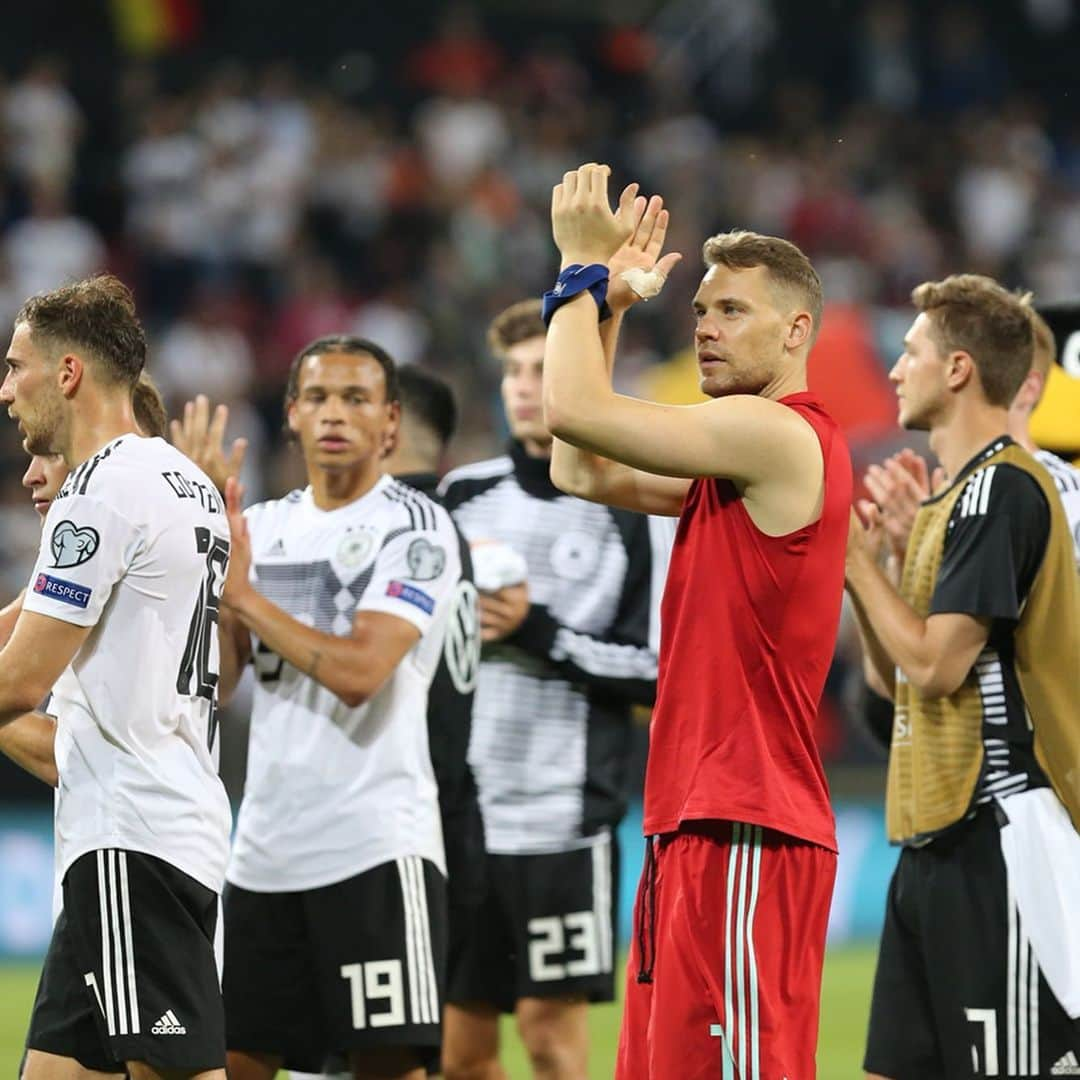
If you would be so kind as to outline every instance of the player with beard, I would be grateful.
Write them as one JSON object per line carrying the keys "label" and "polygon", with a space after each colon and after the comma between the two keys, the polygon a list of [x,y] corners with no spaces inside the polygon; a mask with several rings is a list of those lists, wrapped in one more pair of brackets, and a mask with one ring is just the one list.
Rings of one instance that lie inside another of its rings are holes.
{"label": "player with beard", "polygon": [[551,475],[561,489],[601,502],[680,518],[663,600],[659,687],[651,730],[645,793],[646,864],[638,897],[617,1077],[813,1077],[826,924],[836,867],[835,826],[812,730],[839,625],[852,467],[842,433],[805,382],[807,357],[821,321],[822,295],[819,277],[801,250],[781,239],[744,232],[715,235],[703,245],[706,270],[691,303],[702,389],[712,400],[692,407],[665,406],[615,393],[611,376],[619,322],[632,301],[656,293],[675,256],[661,256],[669,216],[658,196],[646,201],[631,184],[611,212],[607,166],[587,165],[566,175],[553,192],[552,224],[563,267],[544,304],[549,326],[544,360],[545,419],[556,438]]}
{"label": "player with beard", "polygon": [[[223,503],[204,474],[161,439],[141,437],[135,422],[132,395],[145,359],[145,342],[130,293],[117,279],[103,275],[29,299],[17,316],[0,399],[18,421],[30,454],[59,453],[69,471],[47,513],[37,565],[4,656],[0,702],[6,753],[59,786],[56,834],[63,898],[31,1017],[25,1075],[32,1080],[127,1070],[132,1077],[183,1076],[224,1077],[224,1019],[212,945],[231,817],[216,767],[217,601],[229,554]],[[31,711],[51,689],[56,722]]]}

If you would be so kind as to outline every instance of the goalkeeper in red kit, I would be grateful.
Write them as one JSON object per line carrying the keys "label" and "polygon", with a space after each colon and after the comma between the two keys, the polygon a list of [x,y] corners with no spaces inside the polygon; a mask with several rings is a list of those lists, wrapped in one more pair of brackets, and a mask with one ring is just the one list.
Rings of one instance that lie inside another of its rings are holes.
{"label": "goalkeeper in red kit", "polygon": [[658,196],[647,200],[628,186],[613,213],[608,200],[608,167],[590,164],[567,174],[553,192],[552,229],[563,260],[559,280],[546,298],[545,419],[556,438],[551,475],[561,490],[600,502],[680,519],[662,606],[660,670],[645,789],[646,862],[637,901],[617,1073],[618,1078],[718,1077],[743,1080],[813,1078],[826,924],[836,867],[835,827],[812,726],[834,647],[841,603],[852,486],[849,451],[837,425],[806,386],[806,362],[822,317],[821,280],[803,253],[786,240],[740,231],[711,237],[704,244],[705,273],[691,303],[702,390],[712,400],[696,406],[665,406],[616,394],[610,375],[621,318],[634,301],[656,293],[678,256],[661,256],[669,216]]}

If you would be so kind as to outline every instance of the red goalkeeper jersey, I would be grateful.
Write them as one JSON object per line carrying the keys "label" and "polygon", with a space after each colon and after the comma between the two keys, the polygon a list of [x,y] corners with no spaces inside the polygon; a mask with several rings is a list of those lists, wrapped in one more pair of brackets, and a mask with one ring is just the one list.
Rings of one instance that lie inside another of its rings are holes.
{"label": "red goalkeeper jersey", "polygon": [[680,519],[662,605],[659,689],[651,730],[645,796],[645,831],[647,835],[676,831],[683,822],[706,819],[735,821],[764,826],[836,850],[835,826],[825,777],[814,739],[813,724],[836,642],[843,588],[845,551],[852,495],[852,470],[848,448],[840,430],[813,394],[802,392],[780,399],[813,426],[823,451],[825,486],[822,514],[816,522],[785,536],[769,537],[756,527],[731,481],[709,477],[693,481]]}

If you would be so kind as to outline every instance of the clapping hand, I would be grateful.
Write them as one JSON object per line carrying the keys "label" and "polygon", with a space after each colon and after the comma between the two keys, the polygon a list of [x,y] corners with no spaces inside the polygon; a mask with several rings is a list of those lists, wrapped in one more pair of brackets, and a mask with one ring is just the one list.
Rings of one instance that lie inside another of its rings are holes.
{"label": "clapping hand", "polygon": [[624,311],[642,299],[648,299],[658,294],[671,270],[682,257],[678,252],[662,255],[670,214],[663,206],[663,199],[656,194],[647,200],[644,196],[637,195],[638,185],[632,184],[623,190],[617,215],[633,224],[633,233],[609,261],[610,279],[606,299],[613,312]]}
{"label": "clapping hand", "polygon": [[203,470],[219,490],[224,493],[228,478],[239,476],[248,444],[246,439],[236,438],[227,456],[224,447],[224,434],[229,414],[228,405],[218,404],[211,419],[208,397],[200,395],[185,404],[182,420],[170,420],[170,436],[173,444]]}
{"label": "clapping hand", "polygon": [[607,264],[612,257],[633,235],[636,222],[632,220],[637,186],[633,184],[624,191],[618,214],[610,208],[608,192],[609,166],[590,163],[565,174],[562,182],[553,188],[552,205],[552,225],[555,242],[562,256],[562,267],[574,264]]}
{"label": "clapping hand", "polygon": [[222,603],[227,608],[232,607],[251,586],[249,580],[252,557],[250,537],[242,508],[243,487],[235,477],[229,477],[225,484],[226,514],[230,532],[230,548],[228,569],[222,593]]}
{"label": "clapping hand", "polygon": [[865,478],[866,486],[880,512],[881,526],[893,555],[902,560],[904,556],[916,515],[921,504],[942,481],[945,476],[940,468],[936,469],[931,477],[926,461],[912,449],[905,449],[888,458],[880,465],[870,466]]}

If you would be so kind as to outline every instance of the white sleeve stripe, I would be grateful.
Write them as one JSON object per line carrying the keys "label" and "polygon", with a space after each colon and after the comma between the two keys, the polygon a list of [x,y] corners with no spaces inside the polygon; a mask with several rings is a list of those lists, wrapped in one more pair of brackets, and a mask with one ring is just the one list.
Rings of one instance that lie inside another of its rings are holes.
{"label": "white sleeve stripe", "polygon": [[992,485],[997,466],[993,465],[986,468],[985,473],[985,478],[980,493],[979,514],[984,515],[987,513]]}
{"label": "white sleeve stripe", "polygon": [[600,677],[652,680],[657,679],[658,663],[656,652],[648,647],[599,641],[587,635],[575,632],[562,626],[556,633],[552,654],[552,658],[557,661],[569,660],[588,673]]}

